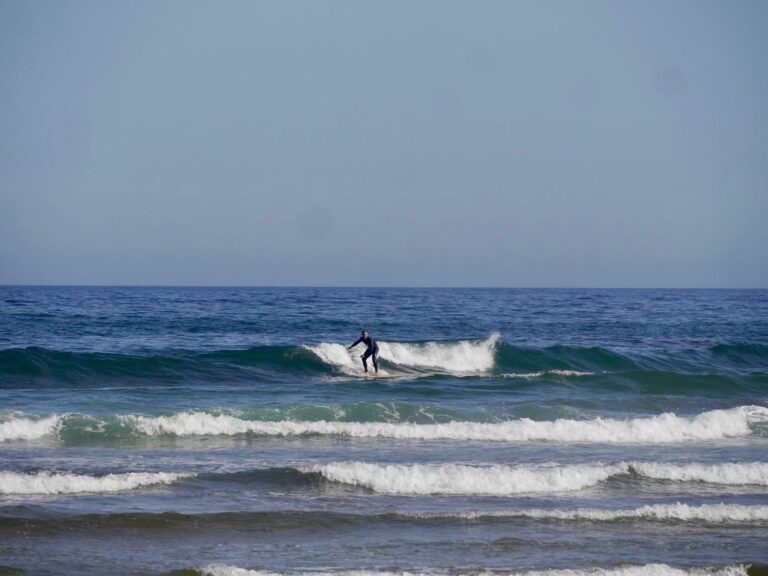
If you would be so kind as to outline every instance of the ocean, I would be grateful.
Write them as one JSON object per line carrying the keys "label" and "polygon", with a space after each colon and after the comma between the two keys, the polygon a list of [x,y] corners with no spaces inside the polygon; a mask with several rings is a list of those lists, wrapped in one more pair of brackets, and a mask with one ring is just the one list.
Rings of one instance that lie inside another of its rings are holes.
{"label": "ocean", "polygon": [[[768,555],[768,290],[431,289],[291,288],[7,287],[0,287],[0,574],[144,575],[467,574],[550,574],[554,576],[684,576],[764,574]],[[364,328],[380,343],[380,369],[392,379],[364,379],[358,349],[346,351]]]}

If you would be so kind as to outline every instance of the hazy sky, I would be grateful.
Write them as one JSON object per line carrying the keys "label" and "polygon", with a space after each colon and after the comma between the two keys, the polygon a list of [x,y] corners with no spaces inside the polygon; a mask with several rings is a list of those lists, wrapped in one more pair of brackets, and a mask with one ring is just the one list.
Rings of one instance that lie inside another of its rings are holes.
{"label": "hazy sky", "polygon": [[605,1],[407,1],[145,2],[0,0],[0,283],[126,284],[768,287],[768,1]]}

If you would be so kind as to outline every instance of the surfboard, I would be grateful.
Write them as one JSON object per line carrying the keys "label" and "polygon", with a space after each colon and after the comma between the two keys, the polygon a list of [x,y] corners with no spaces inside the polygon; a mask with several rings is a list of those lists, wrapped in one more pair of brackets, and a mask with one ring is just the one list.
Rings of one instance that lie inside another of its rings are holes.
{"label": "surfboard", "polygon": [[385,374],[363,374],[364,379],[365,378],[374,379],[395,379],[400,377],[399,375]]}

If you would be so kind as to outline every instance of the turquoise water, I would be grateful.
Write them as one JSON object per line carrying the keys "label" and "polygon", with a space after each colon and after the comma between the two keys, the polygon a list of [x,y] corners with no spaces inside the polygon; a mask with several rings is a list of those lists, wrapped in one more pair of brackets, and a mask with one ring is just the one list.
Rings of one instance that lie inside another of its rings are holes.
{"label": "turquoise water", "polygon": [[[40,574],[227,574],[364,571],[434,573],[520,572],[557,569],[624,574],[687,574],[699,569],[737,574],[768,556],[768,290],[576,290],[0,287],[0,569]],[[356,352],[344,350],[366,327],[381,344],[381,369],[392,379],[365,379]]]}

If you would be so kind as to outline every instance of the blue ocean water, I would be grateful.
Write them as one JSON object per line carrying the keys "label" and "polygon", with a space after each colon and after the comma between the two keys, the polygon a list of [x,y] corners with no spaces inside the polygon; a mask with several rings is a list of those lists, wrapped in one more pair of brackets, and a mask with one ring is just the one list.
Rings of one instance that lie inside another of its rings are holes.
{"label": "blue ocean water", "polygon": [[[540,570],[574,570],[566,574],[743,574],[768,560],[768,290],[583,290],[268,288],[0,287],[0,573],[61,574],[247,574],[363,571],[374,573],[522,573]],[[364,378],[357,350],[345,351],[365,327],[379,343],[381,371],[390,379]]]}

